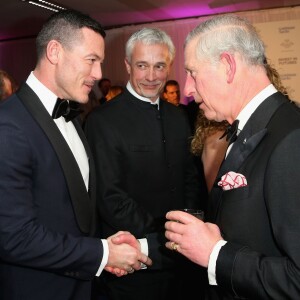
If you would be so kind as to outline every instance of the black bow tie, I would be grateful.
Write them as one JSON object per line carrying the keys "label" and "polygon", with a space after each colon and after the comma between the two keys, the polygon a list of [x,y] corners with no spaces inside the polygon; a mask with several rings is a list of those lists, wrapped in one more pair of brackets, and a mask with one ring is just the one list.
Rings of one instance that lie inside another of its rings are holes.
{"label": "black bow tie", "polygon": [[62,116],[65,118],[66,122],[68,122],[78,116],[82,111],[79,106],[79,103],[75,102],[76,101],[63,100],[58,98],[55,105],[53,110],[52,117],[54,119],[58,118]]}
{"label": "black bow tie", "polygon": [[226,135],[226,141],[229,141],[229,145],[234,142],[236,141],[237,137],[238,130],[239,120],[235,120],[231,125],[228,125],[224,133],[220,138],[221,139],[225,137]]}

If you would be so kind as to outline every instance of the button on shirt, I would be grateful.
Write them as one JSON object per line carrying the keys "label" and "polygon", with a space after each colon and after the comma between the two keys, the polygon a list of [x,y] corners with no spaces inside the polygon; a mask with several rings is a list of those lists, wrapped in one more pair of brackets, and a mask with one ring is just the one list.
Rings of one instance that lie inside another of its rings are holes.
{"label": "button on shirt", "polygon": [[[240,120],[238,127],[238,133],[243,130],[245,125],[253,113],[262,102],[266,99],[273,94],[277,92],[276,88],[271,84],[270,84],[253,98],[243,109],[239,114],[236,119]],[[216,263],[218,256],[220,250],[227,242],[223,240],[219,240],[214,247],[210,255],[208,267],[208,277],[210,285],[217,285],[216,278]],[[234,143],[227,148],[226,157],[230,151]]]}
{"label": "button on shirt", "polygon": [[[81,172],[87,190],[88,190],[89,180],[89,164],[87,155],[83,144],[72,122],[66,122],[64,118],[62,117],[53,120],[57,126],[67,143],[72,152]],[[51,117],[57,98],[57,96],[39,81],[31,71],[31,73],[26,82],[29,86],[36,94],[48,112]],[[106,264],[108,260],[108,245],[106,240],[102,240],[104,253],[103,254],[103,258],[100,267],[97,272],[96,276],[99,276]]]}

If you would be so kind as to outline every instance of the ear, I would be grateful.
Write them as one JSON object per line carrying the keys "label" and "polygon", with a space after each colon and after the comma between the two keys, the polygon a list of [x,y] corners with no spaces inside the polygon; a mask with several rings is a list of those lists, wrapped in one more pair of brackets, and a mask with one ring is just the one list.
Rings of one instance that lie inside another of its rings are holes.
{"label": "ear", "polygon": [[125,61],[124,59],[125,63],[126,69],[129,75],[130,75],[131,71],[131,66],[127,59],[125,57]]}
{"label": "ear", "polygon": [[57,41],[56,40],[52,40],[48,43],[46,51],[46,56],[48,60],[49,60],[51,64],[57,64],[57,63],[59,60],[59,58],[62,48],[61,44]]}
{"label": "ear", "polygon": [[227,82],[227,83],[231,83],[233,82],[236,71],[236,62],[234,57],[232,54],[225,52],[221,54],[221,61],[224,65],[226,70]]}

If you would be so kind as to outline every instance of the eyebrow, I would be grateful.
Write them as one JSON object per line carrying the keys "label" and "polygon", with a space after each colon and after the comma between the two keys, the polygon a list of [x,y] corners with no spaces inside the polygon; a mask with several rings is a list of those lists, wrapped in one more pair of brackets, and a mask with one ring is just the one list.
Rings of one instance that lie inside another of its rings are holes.
{"label": "eyebrow", "polygon": [[[139,63],[146,64],[150,65],[152,64],[146,61],[136,61],[135,64],[141,64]],[[162,65],[167,65],[167,63],[165,62],[157,62],[153,65],[159,65],[157,64]]]}

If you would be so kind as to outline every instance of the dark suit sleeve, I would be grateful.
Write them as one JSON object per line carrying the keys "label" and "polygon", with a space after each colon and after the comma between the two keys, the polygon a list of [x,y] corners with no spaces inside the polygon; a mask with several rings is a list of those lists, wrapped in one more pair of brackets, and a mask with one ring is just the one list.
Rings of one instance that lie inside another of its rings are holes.
{"label": "dark suit sleeve", "polygon": [[[272,229],[274,241],[278,248],[277,255],[266,253],[261,253],[256,249],[252,249],[244,245],[239,245],[229,242],[221,249],[217,262],[216,274],[218,285],[222,287],[241,298],[254,299],[300,299],[300,223],[299,219],[300,211],[299,185],[300,171],[300,150],[299,146],[300,136],[300,130],[296,130],[284,138],[272,153],[268,165],[264,178],[264,196],[266,208],[268,212],[270,225]],[[255,222],[255,214],[252,221]]]}
{"label": "dark suit sleeve", "polygon": [[[86,280],[90,280],[94,277],[101,262],[103,250],[101,240],[61,233],[48,228],[39,221],[39,205],[44,200],[55,201],[58,199],[51,199],[51,195],[45,194],[43,199],[36,199],[36,191],[43,188],[37,185],[38,175],[42,173],[47,177],[47,172],[36,159],[35,151],[41,151],[41,149],[34,149],[22,129],[7,119],[3,119],[3,113],[0,118],[0,216],[0,257],[3,262],[21,266],[33,268]],[[48,182],[41,182],[42,187]]]}

